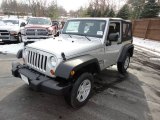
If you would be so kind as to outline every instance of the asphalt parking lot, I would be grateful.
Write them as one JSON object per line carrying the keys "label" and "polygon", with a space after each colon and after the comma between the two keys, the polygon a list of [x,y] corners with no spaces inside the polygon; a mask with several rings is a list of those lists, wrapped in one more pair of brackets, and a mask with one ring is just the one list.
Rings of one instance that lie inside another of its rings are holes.
{"label": "asphalt parking lot", "polygon": [[131,61],[130,67],[126,76],[123,76],[118,73],[115,66],[104,71],[94,79],[96,79],[94,90],[94,93],[92,97],[86,105],[82,108],[77,110],[73,109],[64,102],[63,96],[56,96],[30,90],[26,84],[18,78],[14,78],[11,74],[11,62],[17,60],[14,55],[4,54],[0,53],[0,120],[60,120],[58,119],[67,120],[160,120],[160,57],[144,51],[136,47],[135,51],[134,56]]}

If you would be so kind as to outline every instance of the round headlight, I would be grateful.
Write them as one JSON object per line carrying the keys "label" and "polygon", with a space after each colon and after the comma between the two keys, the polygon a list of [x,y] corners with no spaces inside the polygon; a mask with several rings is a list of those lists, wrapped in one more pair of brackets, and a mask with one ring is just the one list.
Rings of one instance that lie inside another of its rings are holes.
{"label": "round headlight", "polygon": [[57,59],[56,58],[52,56],[50,59],[51,64],[54,68],[55,67],[57,63]]}

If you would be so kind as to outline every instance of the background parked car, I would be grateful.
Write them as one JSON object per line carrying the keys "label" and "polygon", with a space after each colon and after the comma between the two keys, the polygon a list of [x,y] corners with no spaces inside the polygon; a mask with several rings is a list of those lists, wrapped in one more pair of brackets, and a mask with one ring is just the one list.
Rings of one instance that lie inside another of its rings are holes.
{"label": "background parked car", "polygon": [[26,21],[21,19],[4,19],[0,21],[0,41],[3,42],[22,42],[21,33],[22,22],[23,23],[27,22]]}
{"label": "background parked car", "polygon": [[56,34],[55,26],[51,24],[53,23],[52,22],[50,18],[44,17],[31,17],[26,21],[28,21],[26,25],[25,24],[23,25],[24,27],[21,31],[22,35],[22,39],[25,45],[29,43],[30,43],[43,39],[51,38],[55,36]]}

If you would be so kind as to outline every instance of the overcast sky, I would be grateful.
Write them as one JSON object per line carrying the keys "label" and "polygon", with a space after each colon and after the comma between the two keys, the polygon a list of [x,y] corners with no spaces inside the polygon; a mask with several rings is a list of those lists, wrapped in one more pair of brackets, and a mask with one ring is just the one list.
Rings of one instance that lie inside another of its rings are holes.
{"label": "overcast sky", "polygon": [[57,4],[60,6],[64,6],[62,7],[64,8],[68,11],[72,10],[76,10],[80,8],[82,5],[84,7],[88,5],[89,1],[88,3],[88,0],[57,0]]}
{"label": "overcast sky", "polygon": [[[57,0],[57,2],[58,6],[61,6],[67,10],[68,13],[70,10],[78,10],[81,6],[86,7],[89,5],[89,1],[92,1],[90,0]],[[109,0],[115,2],[117,5],[117,7],[123,6],[121,5],[125,2],[121,2],[126,0],[124,0]],[[21,1],[25,2],[29,0],[18,0],[16,1]],[[56,0],[47,0],[47,2],[56,1]],[[0,5],[2,1],[3,0],[0,0]]]}
{"label": "overcast sky", "polygon": [[[92,0],[57,0],[57,2],[58,6],[62,6],[64,8],[69,12],[71,10],[78,10],[81,6],[85,7],[89,5],[89,2]],[[126,0],[109,0],[111,4],[112,3],[113,3],[117,5],[117,9],[119,9],[123,4],[124,6],[125,1],[128,1]],[[48,0],[51,1],[53,0]]]}

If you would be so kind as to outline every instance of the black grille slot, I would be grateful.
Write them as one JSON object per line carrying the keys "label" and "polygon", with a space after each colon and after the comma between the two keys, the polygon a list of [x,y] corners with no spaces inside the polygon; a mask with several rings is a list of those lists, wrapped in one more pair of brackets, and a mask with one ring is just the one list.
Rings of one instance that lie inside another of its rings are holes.
{"label": "black grille slot", "polygon": [[47,58],[45,55],[45,60],[44,65],[45,63],[44,69],[46,70]]}
{"label": "black grille slot", "polygon": [[1,32],[0,34],[3,35],[9,35],[9,33],[3,33]]}
{"label": "black grille slot", "polygon": [[4,33],[9,31],[5,30],[0,30],[0,32],[4,32]]}
{"label": "black grille slot", "polygon": [[6,40],[10,39],[10,32],[6,30],[0,30],[0,39],[6,39]]}
{"label": "black grille slot", "polygon": [[42,29],[38,29],[37,32],[38,35],[44,35],[44,36],[48,35],[48,34],[47,30]]}
{"label": "black grille slot", "polygon": [[26,31],[26,35],[35,35],[35,30],[33,29],[27,29]]}

